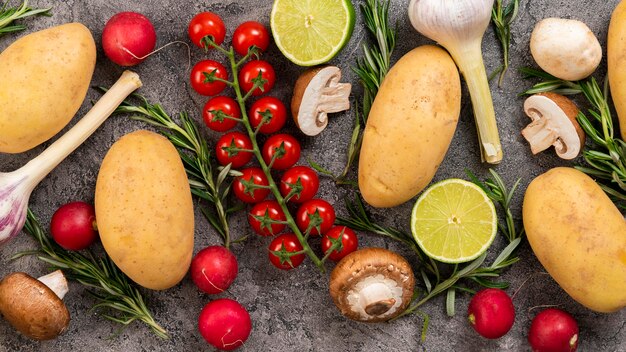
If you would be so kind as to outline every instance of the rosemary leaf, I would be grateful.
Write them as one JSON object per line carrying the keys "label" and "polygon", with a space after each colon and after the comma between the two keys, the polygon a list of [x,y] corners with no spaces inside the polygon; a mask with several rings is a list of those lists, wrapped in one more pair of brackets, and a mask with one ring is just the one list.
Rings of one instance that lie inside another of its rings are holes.
{"label": "rosemary leaf", "polygon": [[496,0],[492,12],[492,21],[495,33],[500,43],[503,55],[503,64],[490,76],[494,77],[499,74],[498,86],[501,86],[504,77],[509,67],[509,52],[511,41],[511,25],[517,16],[519,5],[519,0],[510,1],[505,7],[503,4],[503,0]]}
{"label": "rosemary leaf", "polygon": [[147,306],[141,293],[107,256],[98,260],[90,253],[86,255],[76,252],[66,251],[50,239],[49,235],[45,233],[33,212],[28,210],[24,231],[33,237],[38,243],[40,248],[35,251],[19,252],[11,258],[16,259],[26,255],[36,255],[41,260],[49,264],[55,269],[62,269],[68,278],[90,288],[89,293],[99,302],[94,305],[92,309],[105,308],[115,311],[118,315],[101,314],[101,316],[112,321],[127,325],[137,320],[143,322],[158,336],[165,339],[169,338],[167,333],[155,320]]}
{"label": "rosemary leaf", "polygon": [[3,3],[0,3],[0,36],[7,33],[16,32],[26,29],[26,26],[21,24],[14,24],[14,21],[33,16],[51,16],[50,11],[51,8],[32,8],[28,6],[28,1],[24,0],[21,4],[14,8],[9,6],[10,0],[8,0]]}

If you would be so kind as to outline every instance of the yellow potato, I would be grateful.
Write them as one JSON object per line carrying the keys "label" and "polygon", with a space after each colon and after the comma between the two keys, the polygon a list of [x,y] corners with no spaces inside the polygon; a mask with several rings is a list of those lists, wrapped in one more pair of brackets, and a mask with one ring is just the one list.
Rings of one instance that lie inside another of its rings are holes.
{"label": "yellow potato", "polygon": [[101,239],[105,250],[118,267],[134,281],[140,285],[150,289],[160,290],[170,288],[182,280],[190,266],[194,242],[194,215],[191,194],[183,164],[175,147],[165,138],[155,133],[147,131],[136,131],[123,137],[113,144],[104,159],[97,178],[95,197],[96,218]]}
{"label": "yellow potato", "polygon": [[620,212],[597,184],[590,177],[575,169],[561,167],[552,169],[533,180],[526,191],[523,204],[523,222],[529,242],[536,256],[548,272],[563,289],[574,299],[591,310],[599,312],[613,312],[626,307],[626,222]]}
{"label": "yellow potato", "polygon": [[626,139],[626,44],[626,0],[622,0],[618,5],[614,11],[611,18],[608,32],[607,43],[607,53],[608,75],[611,95],[619,118],[622,139]]}
{"label": "yellow potato", "polygon": [[460,112],[461,92],[460,79],[456,65],[448,53],[439,47],[429,45],[416,48],[405,55],[396,63],[385,78],[372,106],[364,133],[359,162],[359,188],[366,202],[375,207],[391,207],[404,203],[416,195],[430,183],[445,155],[455,132]]}
{"label": "yellow potato", "polygon": [[91,33],[83,24],[71,23],[33,33],[20,38],[0,54],[0,152],[9,153],[19,153],[30,149],[48,140],[65,127],[79,109],[87,93],[96,62],[96,47]]}

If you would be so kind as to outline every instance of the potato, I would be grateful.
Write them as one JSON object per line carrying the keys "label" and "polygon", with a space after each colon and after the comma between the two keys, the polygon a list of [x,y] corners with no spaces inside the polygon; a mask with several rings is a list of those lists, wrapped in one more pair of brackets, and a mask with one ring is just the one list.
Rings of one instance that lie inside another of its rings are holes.
{"label": "potato", "polygon": [[607,42],[607,51],[608,75],[611,95],[618,115],[622,139],[626,141],[626,70],[623,68],[626,67],[626,1],[621,1],[617,6],[611,17],[608,33]]}
{"label": "potato", "polygon": [[366,202],[375,207],[392,207],[405,202],[413,197],[430,183],[446,153],[455,131],[460,113],[461,91],[459,74],[455,64],[447,52],[436,46],[427,45],[416,48],[405,55],[391,69],[383,82],[372,106],[364,133],[360,156],[358,181],[360,190]]}
{"label": "potato", "polygon": [[71,23],[33,33],[20,38],[0,54],[0,128],[0,152],[9,153],[19,153],[30,149],[51,138],[66,126],[80,107],[87,93],[96,62],[96,47],[91,33],[83,24]]}
{"label": "potato", "polygon": [[114,144],[105,156],[98,175],[95,193],[96,218],[101,239],[105,250],[118,267],[134,281],[140,285],[150,289],[159,290],[170,288],[180,282],[188,270],[190,265],[194,242],[194,215],[191,194],[183,164],[175,147],[165,138],[155,133],[147,131],[136,131],[121,138]]}
{"label": "potato", "polygon": [[551,170],[538,177],[531,182],[526,192],[523,203],[523,220],[528,239],[535,254],[547,271],[571,297],[589,309],[599,312],[614,312],[626,306],[626,222],[620,212],[597,184],[590,177],[575,169],[560,167]]}

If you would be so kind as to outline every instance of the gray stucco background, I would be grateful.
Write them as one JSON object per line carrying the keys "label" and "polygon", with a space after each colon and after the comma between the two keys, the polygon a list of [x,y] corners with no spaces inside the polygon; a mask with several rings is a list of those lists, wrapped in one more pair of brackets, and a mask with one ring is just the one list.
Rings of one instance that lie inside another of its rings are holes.
{"label": "gray stucco background", "polygon": [[[434,299],[420,310],[431,317],[426,342],[420,341],[422,319],[416,314],[391,323],[365,324],[349,321],[339,314],[329,297],[327,274],[321,274],[308,260],[297,270],[285,272],[274,269],[266,258],[267,240],[253,235],[244,244],[233,247],[240,266],[238,278],[227,292],[219,296],[235,298],[249,310],[253,324],[252,334],[241,351],[529,351],[526,335],[537,305],[558,305],[576,318],[580,327],[580,351],[626,351],[626,310],[611,314],[595,314],[570,299],[548,275],[532,275],[544,271],[525,242],[520,248],[521,261],[503,275],[502,279],[511,282],[510,295],[530,278],[514,299],[517,315],[512,331],[500,340],[489,341],[478,336],[466,321],[465,313],[470,295],[457,294],[457,316],[446,317],[443,297]],[[187,351],[212,350],[197,332],[197,317],[204,304],[214,298],[200,293],[188,277],[179,285],[164,292],[144,292],[156,318],[171,334],[171,340],[160,340],[141,324],[135,323],[123,330],[89,310],[94,301],[78,284],[72,283],[70,292],[65,298],[72,316],[70,330],[54,341],[37,343],[20,336],[4,321],[0,321],[0,351]],[[516,68],[533,65],[528,46],[531,29],[538,20],[548,17],[574,18],[584,21],[598,37],[605,50],[608,21],[617,0],[556,1],[552,0],[522,0],[519,16],[513,27],[510,70],[501,88],[492,83],[492,92],[506,159],[496,169],[510,185],[521,177],[521,188],[514,202],[514,214],[519,221],[523,190],[534,177],[553,166],[571,164],[559,160],[551,150],[533,157],[519,131],[529,122],[522,110],[523,98],[516,95],[530,84],[516,72]],[[257,20],[269,26],[270,0],[203,1],[151,0],[71,1],[32,0],[32,6],[53,6],[53,17],[28,21],[29,31],[73,21],[82,22],[91,29],[99,47],[96,71],[92,82],[94,86],[110,86],[123,70],[104,57],[100,45],[100,36],[106,20],[119,11],[138,11],[149,17],[156,27],[159,45],[178,40],[188,42],[186,30],[190,18],[202,10],[217,12],[227,23],[227,42],[238,24],[247,20]],[[93,201],[95,181],[101,161],[111,144],[123,135],[147,126],[118,116],[110,119],[82,146],[62,163],[34,190],[30,205],[46,225],[56,208],[72,200]],[[171,115],[188,110],[196,120],[200,121],[199,111],[207,99],[194,93],[188,84],[187,49],[178,44],[161,51],[136,68],[144,83],[141,93],[153,101],[159,101]],[[469,98],[464,90],[462,115],[451,147],[435,178],[465,177],[465,168],[481,176],[488,175],[488,166],[481,163]],[[344,166],[346,149],[352,128],[353,117],[351,113],[334,115],[327,130],[315,138],[303,137],[289,122],[288,129],[300,137],[303,148],[302,164],[307,156],[338,172]],[[34,258],[7,260],[14,252],[35,248],[35,243],[22,233],[18,238],[0,250],[0,277],[15,271],[24,271],[36,276],[47,272],[46,266]],[[392,0],[391,19],[398,24],[398,42],[395,59],[416,46],[431,42],[412,30],[406,12],[409,0]],[[287,62],[273,44],[265,58],[275,66],[279,79],[273,94],[288,101],[294,81],[303,69]],[[355,94],[361,93],[356,80],[349,68],[360,53],[365,31],[359,14],[353,36],[346,48],[332,62],[342,68],[346,80],[355,84]],[[394,209],[371,211],[381,223],[409,230],[410,202]],[[219,243],[219,238],[197,209],[195,253],[206,246]],[[350,192],[325,179],[318,195],[335,205],[338,212],[345,216],[343,200]],[[489,72],[497,67],[501,59],[500,48],[490,27],[483,41],[484,60]],[[416,258],[399,244],[365,233],[359,233],[360,246],[386,247],[403,254],[417,267]],[[46,144],[21,155],[0,155],[0,171],[9,171],[17,168],[46,148]],[[236,237],[251,234],[243,214],[233,217],[231,226]],[[91,90],[78,116],[82,116],[98,94]],[[19,36],[7,35],[0,38],[0,50],[5,48]],[[192,47],[192,63],[203,59],[204,53]],[[604,62],[595,75],[600,80],[605,79],[606,67]],[[489,252],[494,256],[504,244],[498,240]],[[211,145],[218,136],[204,130]],[[208,57],[219,58],[213,51]]]}

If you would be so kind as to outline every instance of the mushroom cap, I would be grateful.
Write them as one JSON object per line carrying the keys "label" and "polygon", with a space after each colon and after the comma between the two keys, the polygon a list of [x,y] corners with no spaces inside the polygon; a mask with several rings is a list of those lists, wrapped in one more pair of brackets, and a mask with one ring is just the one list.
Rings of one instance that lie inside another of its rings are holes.
{"label": "mushroom cap", "polygon": [[61,299],[49,288],[43,283],[24,273],[17,272],[6,276],[0,283],[0,312],[11,325],[25,336],[37,340],[48,340],[57,337],[68,327],[70,319],[69,312]]}
{"label": "mushroom cap", "polygon": [[[404,311],[412,299],[415,282],[414,275],[409,263],[401,256],[388,250],[380,248],[365,248],[354,252],[343,258],[332,271],[330,279],[330,294],[336,306],[344,316],[357,321],[368,322],[381,322],[394,318]],[[373,302],[368,302],[364,299],[363,294],[379,295]],[[379,292],[371,292],[375,290]]]}
{"label": "mushroom cap", "polygon": [[351,84],[347,83],[340,83],[341,75],[341,71],[338,67],[329,65],[307,69],[300,75],[295,84],[291,104],[291,110],[293,119],[297,126],[305,135],[314,136],[322,132],[326,127],[328,123],[328,113],[333,113],[346,110],[350,108],[349,97],[351,89]]}
{"label": "mushroom cap", "polygon": [[549,92],[545,93],[536,94],[526,99],[524,106],[525,113],[534,121],[529,126],[522,131],[522,135],[531,143],[531,148],[534,154],[544,150],[554,144],[557,155],[563,159],[570,160],[577,157],[585,143],[585,134],[576,119],[579,110],[575,104],[568,98],[559,94]]}
{"label": "mushroom cap", "polygon": [[598,66],[602,58],[602,49],[598,40],[594,34],[585,23],[577,20],[554,18],[546,18],[536,24],[531,35],[530,44],[531,54],[539,66],[545,71],[561,79],[572,81],[584,79],[593,73]]}

